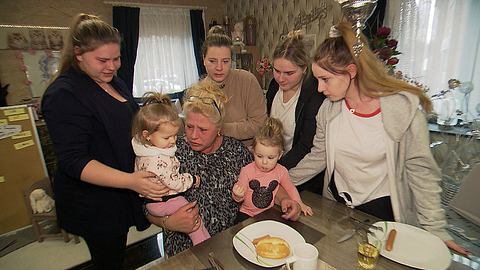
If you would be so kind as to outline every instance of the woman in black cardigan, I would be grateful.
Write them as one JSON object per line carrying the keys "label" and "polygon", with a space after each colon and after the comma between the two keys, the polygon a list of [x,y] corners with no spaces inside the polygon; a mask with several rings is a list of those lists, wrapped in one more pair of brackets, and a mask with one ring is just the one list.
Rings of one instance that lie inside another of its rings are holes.
{"label": "woman in black cardigan", "polygon": [[[300,160],[309,152],[313,145],[313,138],[315,134],[316,126],[316,116],[319,108],[326,96],[318,92],[318,80],[311,75],[310,66],[310,60],[303,41],[303,36],[299,31],[289,33],[287,37],[278,44],[274,52],[273,59],[273,72],[274,78],[270,83],[266,96],[268,114],[280,120],[284,127],[284,138],[286,142],[286,152],[279,162],[288,169],[295,167]],[[323,187],[323,172],[297,188],[301,189],[306,189],[321,194]]]}
{"label": "woman in black cardigan", "polygon": [[120,36],[117,30],[95,16],[80,14],[75,17],[71,27],[69,39],[63,53],[58,76],[47,89],[42,100],[42,110],[54,147],[58,160],[58,168],[55,174],[53,189],[55,194],[56,208],[59,226],[67,231],[83,237],[89,249],[94,267],[98,269],[122,269],[129,227],[135,225],[139,231],[148,228],[149,224],[143,213],[141,194],[151,199],[158,199],[167,191],[150,180],[151,174],[147,172],[133,172],[134,164],[134,155],[131,143],[131,119],[138,108],[129,89],[115,74],[120,66]]}

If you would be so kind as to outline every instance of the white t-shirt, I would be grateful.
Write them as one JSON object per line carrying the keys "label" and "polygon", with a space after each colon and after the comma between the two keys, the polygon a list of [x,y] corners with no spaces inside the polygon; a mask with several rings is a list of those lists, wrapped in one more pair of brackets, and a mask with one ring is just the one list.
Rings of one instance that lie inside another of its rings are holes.
{"label": "white t-shirt", "polygon": [[278,119],[282,122],[283,126],[283,135],[285,143],[284,147],[285,153],[289,151],[292,147],[295,128],[296,125],[295,120],[295,110],[299,97],[301,84],[295,94],[290,100],[284,103],[283,100],[283,92],[280,88],[273,99],[270,116]]}
{"label": "white t-shirt", "polygon": [[[386,133],[383,124],[380,110],[369,115],[363,115],[350,111],[343,99],[342,104],[342,111],[338,118],[339,123],[338,128],[335,132],[334,136],[336,141],[335,145],[334,160],[335,165],[334,176],[335,182],[339,195],[343,197],[349,206],[357,206],[378,198],[390,195],[387,177],[386,146]],[[352,200],[351,203],[347,198],[345,193],[349,194]]]}

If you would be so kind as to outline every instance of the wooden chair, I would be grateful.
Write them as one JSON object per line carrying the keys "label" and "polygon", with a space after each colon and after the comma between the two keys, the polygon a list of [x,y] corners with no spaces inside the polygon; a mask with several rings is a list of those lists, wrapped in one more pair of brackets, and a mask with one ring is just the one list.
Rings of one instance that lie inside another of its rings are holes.
{"label": "wooden chair", "polygon": [[[56,238],[63,237],[65,242],[69,242],[70,238],[69,234],[64,230],[60,227],[60,232],[56,232],[54,233],[48,232],[42,223],[45,223],[49,221],[57,223],[57,218],[55,208],[53,208],[50,212],[44,213],[34,213],[31,204],[30,199],[30,195],[33,190],[38,189],[42,189],[53,199],[54,197],[49,178],[45,178],[33,183],[30,187],[23,192],[25,203],[32,222],[33,229],[37,237],[38,242],[42,242],[46,238]],[[73,235],[74,242],[79,243],[80,241],[78,236]]]}

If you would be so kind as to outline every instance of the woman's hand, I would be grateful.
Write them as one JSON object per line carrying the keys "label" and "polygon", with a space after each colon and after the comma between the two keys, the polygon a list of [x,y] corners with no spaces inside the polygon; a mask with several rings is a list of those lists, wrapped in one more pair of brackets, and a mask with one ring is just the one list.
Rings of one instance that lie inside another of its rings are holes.
{"label": "woman's hand", "polygon": [[282,218],[289,220],[296,221],[300,216],[301,211],[301,207],[299,203],[295,201],[288,198],[284,198],[280,203],[281,208],[283,213]]}
{"label": "woman's hand", "polygon": [[455,242],[452,240],[446,240],[445,243],[449,249],[464,256],[467,256],[471,253],[468,250],[459,245]]}
{"label": "woman's hand", "polygon": [[299,218],[301,211],[301,207],[299,203],[291,199],[285,190],[282,186],[280,186],[274,199],[275,200],[275,204],[279,205],[281,208],[283,213],[282,218],[295,221]]}
{"label": "woman's hand", "polygon": [[178,209],[174,214],[170,215],[165,223],[166,229],[173,231],[182,232],[187,234],[197,230],[201,224],[200,217],[198,213],[198,208],[195,202],[191,202]]}
{"label": "woman's hand", "polygon": [[152,200],[161,201],[161,197],[167,195],[169,191],[169,188],[159,182],[153,182],[156,175],[150,172],[144,171],[138,171],[131,174],[132,179],[130,182],[131,184],[130,188],[138,193],[144,197]]}

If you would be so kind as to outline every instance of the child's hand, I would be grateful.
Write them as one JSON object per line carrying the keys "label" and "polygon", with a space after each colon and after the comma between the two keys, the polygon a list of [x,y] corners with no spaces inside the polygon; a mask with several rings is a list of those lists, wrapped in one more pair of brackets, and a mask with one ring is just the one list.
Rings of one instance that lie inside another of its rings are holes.
{"label": "child's hand", "polygon": [[305,216],[311,216],[313,215],[313,211],[312,208],[302,202],[300,202],[301,210]]}
{"label": "child's hand", "polygon": [[200,184],[200,176],[196,175],[194,176],[195,178],[194,187],[197,188],[199,188]]}
{"label": "child's hand", "polygon": [[245,193],[245,189],[241,186],[237,184],[235,184],[232,191],[232,196],[235,201],[240,202],[244,200]]}

